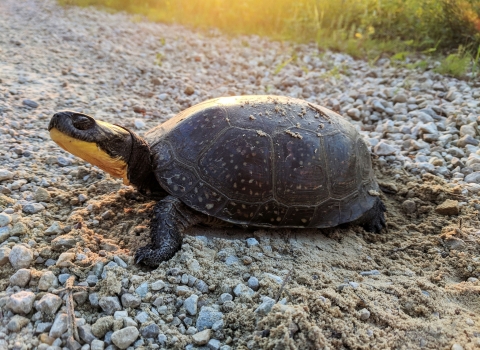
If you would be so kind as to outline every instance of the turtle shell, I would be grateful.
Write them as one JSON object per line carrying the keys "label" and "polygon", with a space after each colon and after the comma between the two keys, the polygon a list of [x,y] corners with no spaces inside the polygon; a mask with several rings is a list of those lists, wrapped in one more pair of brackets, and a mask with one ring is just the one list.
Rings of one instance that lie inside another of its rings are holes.
{"label": "turtle shell", "polygon": [[323,107],[297,99],[275,96],[241,96],[214,99],[195,105],[148,132],[145,137],[151,148],[154,171],[158,181],[165,190],[195,210],[231,223],[263,227],[331,227],[357,219],[373,206],[376,200],[372,190],[379,190],[374,177],[369,150],[356,129],[339,115]]}

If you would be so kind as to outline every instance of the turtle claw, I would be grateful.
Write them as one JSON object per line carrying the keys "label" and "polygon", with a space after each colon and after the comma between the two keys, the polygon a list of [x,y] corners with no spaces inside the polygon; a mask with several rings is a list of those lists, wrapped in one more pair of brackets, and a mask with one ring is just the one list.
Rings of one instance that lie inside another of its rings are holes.
{"label": "turtle claw", "polygon": [[380,233],[383,229],[387,227],[384,212],[385,214],[386,208],[383,202],[379,198],[374,206],[361,217],[358,222],[365,230],[369,232]]}

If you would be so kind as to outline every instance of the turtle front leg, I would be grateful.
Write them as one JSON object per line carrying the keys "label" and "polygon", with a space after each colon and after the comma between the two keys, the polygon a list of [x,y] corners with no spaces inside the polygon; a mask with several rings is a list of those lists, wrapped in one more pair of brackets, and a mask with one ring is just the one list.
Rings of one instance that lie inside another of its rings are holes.
{"label": "turtle front leg", "polygon": [[170,259],[181,248],[182,240],[182,233],[188,228],[203,221],[205,216],[194,211],[182,203],[179,199],[172,196],[167,196],[156,204],[154,208],[154,213],[150,224],[151,234],[151,243],[138,249],[135,255],[135,261],[137,264],[141,262],[146,265],[156,267],[163,261]]}

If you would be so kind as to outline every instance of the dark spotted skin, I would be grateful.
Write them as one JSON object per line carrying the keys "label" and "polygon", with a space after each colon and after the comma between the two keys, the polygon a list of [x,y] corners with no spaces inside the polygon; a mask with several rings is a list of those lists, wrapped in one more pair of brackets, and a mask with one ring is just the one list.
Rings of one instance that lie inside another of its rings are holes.
{"label": "dark spotted skin", "polygon": [[145,138],[150,147],[153,171],[160,185],[170,195],[156,206],[152,227],[152,243],[136,252],[137,261],[156,266],[160,261],[169,259],[181,247],[181,231],[211,216],[230,223],[246,226],[264,227],[323,228],[351,222],[361,225],[371,232],[379,232],[385,225],[385,207],[378,196],[378,186],[373,173],[369,151],[364,141],[354,127],[337,114],[325,108],[296,99],[276,96],[243,96],[214,99],[194,106],[148,132]]}

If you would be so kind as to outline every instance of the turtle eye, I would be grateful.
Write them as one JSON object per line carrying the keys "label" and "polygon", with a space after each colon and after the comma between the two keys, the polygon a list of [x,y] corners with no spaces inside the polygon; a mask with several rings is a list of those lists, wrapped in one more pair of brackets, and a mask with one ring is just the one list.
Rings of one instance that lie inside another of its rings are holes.
{"label": "turtle eye", "polygon": [[80,130],[86,130],[92,128],[95,124],[95,123],[94,119],[88,116],[80,114],[75,114],[70,118],[72,119],[72,123],[74,127]]}

